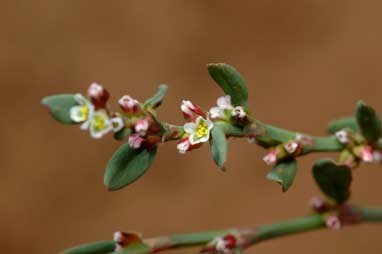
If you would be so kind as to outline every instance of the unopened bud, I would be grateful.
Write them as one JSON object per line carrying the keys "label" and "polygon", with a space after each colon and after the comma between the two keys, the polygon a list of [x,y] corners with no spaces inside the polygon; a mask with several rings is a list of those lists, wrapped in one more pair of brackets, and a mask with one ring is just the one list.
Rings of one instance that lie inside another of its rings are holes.
{"label": "unopened bud", "polygon": [[343,144],[348,144],[350,141],[350,136],[348,131],[342,130],[337,132],[336,131],[335,135],[339,142]]}
{"label": "unopened bud", "polygon": [[121,98],[120,99],[118,102],[122,110],[127,113],[135,113],[138,111],[139,107],[139,102],[128,95],[126,95]]}
{"label": "unopened bud", "polygon": [[331,229],[338,230],[342,228],[342,224],[338,217],[334,215],[327,217],[325,223],[327,227]]}
{"label": "unopened bud", "polygon": [[104,108],[109,98],[109,92],[102,86],[96,83],[93,83],[89,86],[88,91],[88,95],[95,106],[97,108]]}

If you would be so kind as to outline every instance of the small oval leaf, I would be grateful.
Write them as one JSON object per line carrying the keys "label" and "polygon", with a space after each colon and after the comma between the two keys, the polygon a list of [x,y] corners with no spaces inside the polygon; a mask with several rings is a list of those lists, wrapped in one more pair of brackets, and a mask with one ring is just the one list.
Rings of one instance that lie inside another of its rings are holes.
{"label": "small oval leaf", "polygon": [[78,105],[78,104],[74,98],[74,94],[58,94],[60,95],[55,95],[44,97],[42,100],[42,104],[47,106],[49,108],[52,115],[56,120],[62,123],[67,124],[77,124],[71,120],[70,115],[70,110],[73,106]]}
{"label": "small oval leaf", "polygon": [[101,242],[97,242],[85,244],[73,247],[64,251],[64,253],[79,254],[102,254],[109,253],[114,251],[116,246],[114,242],[112,241],[99,241]]}
{"label": "small oval leaf", "polygon": [[365,104],[361,101],[360,100],[357,104],[356,109],[356,116],[357,122],[361,130],[362,135],[366,138],[368,142],[372,144],[378,140],[382,135],[382,125],[381,120],[373,108]]}
{"label": "small oval leaf", "polygon": [[218,63],[214,64],[208,64],[208,71],[210,75],[214,80],[222,89],[226,95],[231,95],[231,101],[234,106],[242,106],[246,111],[248,108],[248,93],[246,83],[242,76],[236,69],[229,65],[224,63]]}
{"label": "small oval leaf", "polygon": [[267,178],[268,179],[274,181],[278,183],[282,186],[282,191],[284,192],[288,190],[293,183],[297,170],[297,162],[294,158],[293,160],[282,162],[278,164],[273,168],[271,172],[268,173]]}
{"label": "small oval leaf", "polygon": [[227,141],[226,136],[223,129],[220,126],[216,125],[212,128],[211,133],[211,149],[212,157],[216,164],[219,168],[224,169],[224,165],[226,161],[227,153]]}
{"label": "small oval leaf", "polygon": [[152,163],[156,155],[157,147],[149,148],[151,149],[143,148],[135,149],[131,148],[129,144],[125,144],[119,148],[113,156],[107,165],[104,177],[104,184],[107,186],[109,190],[117,190],[122,188],[130,184],[136,180],[144,174],[148,170]]}
{"label": "small oval leaf", "polygon": [[168,89],[168,86],[164,84],[160,84],[157,93],[151,98],[145,101],[144,106],[150,106],[154,108],[156,108],[160,106],[161,105],[166,94]]}
{"label": "small oval leaf", "polygon": [[323,193],[334,200],[339,204],[346,202],[350,196],[350,186],[352,179],[352,174],[351,170],[348,166],[344,165],[338,165],[331,160],[327,159],[323,159],[316,162],[313,167],[313,175],[317,184],[318,184]]}
{"label": "small oval leaf", "polygon": [[334,134],[339,131],[345,129],[349,129],[353,131],[354,132],[359,132],[359,127],[355,118],[353,117],[346,117],[344,118],[336,119],[329,122],[327,130],[329,134]]}

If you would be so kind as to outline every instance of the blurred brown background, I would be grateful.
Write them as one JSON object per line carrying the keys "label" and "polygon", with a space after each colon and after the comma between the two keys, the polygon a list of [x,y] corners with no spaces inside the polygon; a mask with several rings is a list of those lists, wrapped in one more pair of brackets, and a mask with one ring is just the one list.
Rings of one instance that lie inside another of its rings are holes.
{"label": "blurred brown background", "polygon": [[[107,192],[103,185],[104,166],[120,144],[110,137],[97,141],[75,127],[63,126],[55,122],[39,102],[44,95],[69,92],[85,92],[89,84],[94,81],[104,84],[112,94],[114,101],[124,94],[130,94],[141,100],[152,96],[160,82],[171,85],[168,96],[160,111],[161,118],[179,124],[183,122],[179,107],[181,99],[190,99],[208,109],[222,93],[207,74],[206,64],[212,62],[227,62],[239,69],[248,81],[252,110],[257,118],[284,127],[319,135],[323,134],[328,121],[336,117],[352,114],[356,100],[362,98],[377,109],[382,109],[382,60],[382,1],[274,1],[270,0],[248,1],[142,1],[31,1],[1,0],[0,27],[1,141],[0,244],[2,253],[22,253],[51,254],[80,243],[111,238],[115,230],[138,230],[148,237],[164,234],[199,231],[239,226],[253,226],[301,216],[308,212],[307,201],[319,192],[310,175],[311,165],[318,155],[299,159],[299,172],[294,185],[286,194],[281,193],[279,186],[264,179],[269,168],[261,160],[265,151],[242,140],[232,140],[229,149],[228,173],[223,173],[216,169],[210,157],[208,145],[185,156],[178,155],[174,143],[161,146],[154,166],[140,181],[119,192]],[[270,253],[381,253],[382,225],[363,225],[336,232],[327,230],[274,240],[257,245],[248,252]],[[382,206],[381,191],[382,169],[375,166],[364,166],[355,171],[353,202]]]}

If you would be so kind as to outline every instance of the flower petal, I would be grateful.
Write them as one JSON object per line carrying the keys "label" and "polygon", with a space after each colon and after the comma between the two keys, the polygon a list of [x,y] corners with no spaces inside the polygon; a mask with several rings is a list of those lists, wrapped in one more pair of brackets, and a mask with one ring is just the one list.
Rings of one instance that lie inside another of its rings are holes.
{"label": "flower petal", "polygon": [[195,131],[195,129],[197,125],[194,123],[188,123],[184,124],[184,128],[183,126],[185,132],[191,134],[193,134]]}
{"label": "flower petal", "polygon": [[93,138],[100,138],[107,133],[113,129],[113,126],[111,121],[105,112],[101,111],[99,111],[94,113],[91,119],[90,124],[90,133]]}
{"label": "flower petal", "polygon": [[120,117],[115,117],[111,119],[112,127],[113,127],[113,131],[116,132],[120,131],[124,126],[124,122],[122,118]]}
{"label": "flower petal", "polygon": [[70,110],[70,118],[75,122],[83,122],[87,120],[89,115],[89,108],[86,106],[73,106]]}
{"label": "flower petal", "polygon": [[229,95],[225,95],[225,96],[220,97],[217,99],[217,103],[218,107],[222,108],[223,109],[232,109],[233,107],[231,103],[231,97]]}

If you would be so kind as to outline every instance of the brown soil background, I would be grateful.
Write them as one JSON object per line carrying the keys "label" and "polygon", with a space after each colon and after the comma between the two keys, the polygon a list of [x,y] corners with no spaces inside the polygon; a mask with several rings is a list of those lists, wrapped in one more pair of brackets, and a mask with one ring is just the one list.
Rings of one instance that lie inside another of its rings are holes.
{"label": "brown soil background", "polygon": [[[265,151],[242,140],[232,140],[229,149],[228,171],[224,174],[215,168],[206,146],[185,156],[177,154],[174,143],[161,146],[154,167],[139,181],[120,192],[107,192],[103,185],[104,166],[120,144],[110,137],[97,141],[75,127],[63,126],[53,121],[39,101],[45,95],[69,92],[84,92],[91,82],[96,81],[107,86],[115,102],[122,94],[130,94],[141,100],[151,96],[160,82],[171,85],[168,96],[160,111],[161,118],[179,124],[183,122],[179,107],[181,99],[189,99],[208,109],[222,93],[207,74],[206,64],[212,62],[227,62],[238,68],[248,81],[251,109],[257,118],[276,125],[318,135],[324,134],[326,123],[333,118],[352,114],[357,100],[364,99],[378,110],[382,109],[382,30],[381,1],[275,1],[269,0],[247,1],[144,1],[30,1],[2,0],[0,14],[0,66],[1,102],[0,185],[0,244],[2,253],[23,253],[50,254],[80,243],[111,238],[114,230],[136,230],[149,237],[164,234],[199,231],[240,226],[254,226],[300,216],[308,213],[307,201],[319,192],[310,174],[312,162],[323,155],[313,155],[299,160],[299,172],[293,187],[284,195],[277,185],[265,179],[268,168],[261,159]],[[347,228],[340,232],[324,230],[262,243],[247,251],[253,253],[381,253],[382,226],[370,224]],[[371,205],[381,205],[381,191],[382,169],[370,164],[354,171],[353,202]]]}

